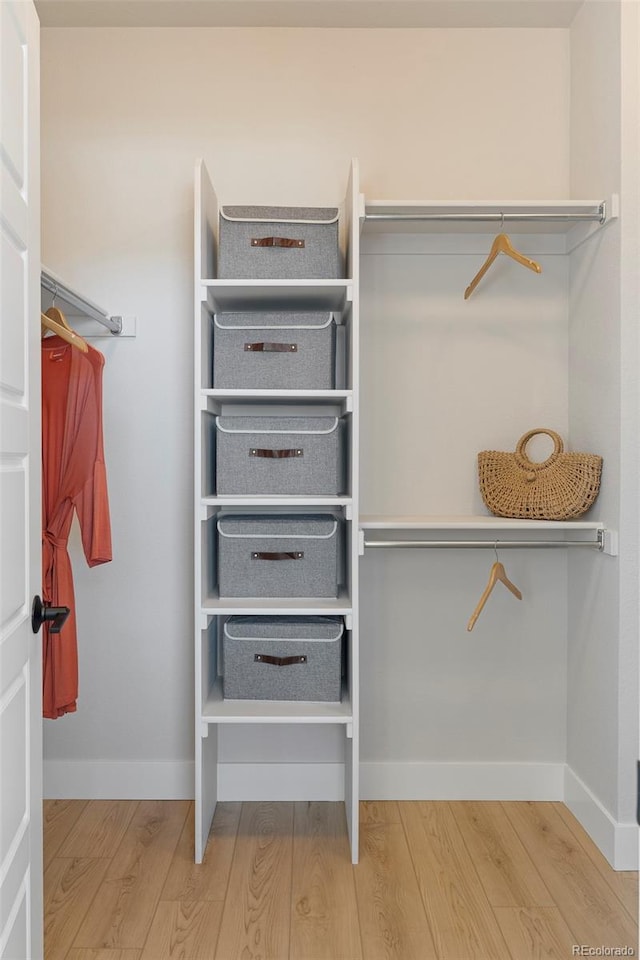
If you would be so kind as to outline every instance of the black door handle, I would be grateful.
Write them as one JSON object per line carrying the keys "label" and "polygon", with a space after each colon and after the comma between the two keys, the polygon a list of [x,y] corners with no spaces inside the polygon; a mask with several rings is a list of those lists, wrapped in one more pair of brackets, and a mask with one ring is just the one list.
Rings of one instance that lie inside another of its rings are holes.
{"label": "black door handle", "polygon": [[44,603],[37,594],[33,600],[31,621],[33,633],[37,633],[44,622],[50,622],[50,633],[59,633],[61,630],[70,612],[69,607],[63,606],[54,606]]}

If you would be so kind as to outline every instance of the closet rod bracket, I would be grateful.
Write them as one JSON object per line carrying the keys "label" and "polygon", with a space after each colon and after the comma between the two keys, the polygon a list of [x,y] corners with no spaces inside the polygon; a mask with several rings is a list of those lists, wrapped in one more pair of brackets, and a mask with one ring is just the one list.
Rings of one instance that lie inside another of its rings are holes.
{"label": "closet rod bracket", "polygon": [[618,532],[607,528],[598,530],[598,538],[601,544],[599,549],[605,554],[609,556],[618,556],[619,551],[618,536]]}

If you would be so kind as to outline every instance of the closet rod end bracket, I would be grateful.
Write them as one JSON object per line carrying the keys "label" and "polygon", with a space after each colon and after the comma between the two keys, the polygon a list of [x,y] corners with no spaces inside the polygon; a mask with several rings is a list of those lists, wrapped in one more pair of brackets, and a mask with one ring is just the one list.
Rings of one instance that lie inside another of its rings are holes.
{"label": "closet rod end bracket", "polygon": [[610,529],[602,529],[598,531],[599,549],[605,554],[611,556],[618,556],[619,552],[618,532]]}
{"label": "closet rod end bracket", "polygon": [[620,198],[619,194],[615,193],[609,197],[609,199],[601,204],[601,224],[620,218]]}

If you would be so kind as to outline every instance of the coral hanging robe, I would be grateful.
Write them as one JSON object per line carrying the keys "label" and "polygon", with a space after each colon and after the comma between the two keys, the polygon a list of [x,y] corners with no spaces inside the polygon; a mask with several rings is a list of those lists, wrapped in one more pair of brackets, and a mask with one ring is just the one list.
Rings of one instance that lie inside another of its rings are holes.
{"label": "coral hanging robe", "polygon": [[110,522],[102,430],[102,377],[104,358],[101,353],[90,346],[87,354],[83,353],[57,336],[50,336],[42,340],[43,548],[43,598],[48,604],[70,607],[70,613],[59,634],[51,634],[47,622],[43,626],[43,716],[52,719],[75,711],[78,692],[78,665],[74,592],[71,565],[67,547],[74,509],[77,513],[85,556],[90,567],[112,559]]}

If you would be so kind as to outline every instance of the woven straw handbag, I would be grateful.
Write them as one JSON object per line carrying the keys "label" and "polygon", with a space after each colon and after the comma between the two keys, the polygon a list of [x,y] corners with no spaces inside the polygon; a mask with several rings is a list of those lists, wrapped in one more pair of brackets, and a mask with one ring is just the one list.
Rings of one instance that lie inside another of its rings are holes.
{"label": "woven straw handbag", "polygon": [[[602,456],[574,452],[565,454],[561,437],[551,429],[537,428],[529,431],[521,437],[514,452],[483,451],[478,454],[479,484],[484,503],[494,515],[522,519],[564,520],[581,516],[591,507],[599,492],[602,466]],[[537,434],[547,434],[554,441],[554,451],[544,462],[533,462],[525,454],[526,444]]]}

